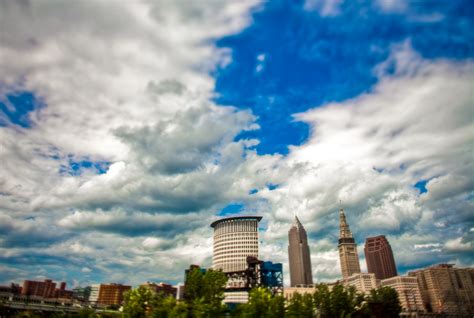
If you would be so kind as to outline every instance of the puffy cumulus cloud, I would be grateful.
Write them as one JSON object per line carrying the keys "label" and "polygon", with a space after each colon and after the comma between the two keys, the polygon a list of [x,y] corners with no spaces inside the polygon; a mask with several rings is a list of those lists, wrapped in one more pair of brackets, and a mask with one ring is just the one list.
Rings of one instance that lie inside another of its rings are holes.
{"label": "puffy cumulus cloud", "polygon": [[[0,1],[1,34],[0,61],[9,61],[1,64],[0,100],[7,100],[7,96],[22,91],[31,92],[43,105],[26,114],[30,127],[18,126],[2,117],[0,132],[0,194],[2,263],[46,276],[61,269],[70,271],[72,279],[82,283],[84,274],[89,282],[127,278],[121,267],[137,273],[133,283],[140,283],[143,277],[181,280],[181,270],[194,261],[209,263],[209,223],[212,216],[230,200],[244,198],[251,188],[263,188],[274,170],[272,157],[259,158],[252,148],[257,141],[233,139],[243,130],[256,129],[255,118],[249,111],[239,111],[231,107],[218,107],[212,103],[214,80],[209,74],[217,67],[230,63],[230,50],[215,47],[213,40],[239,31],[249,23],[252,10],[257,7],[256,1],[190,3],[178,1],[148,2],[77,2],[68,6],[56,2]],[[102,175],[86,167],[105,162]]]}
{"label": "puffy cumulus cloud", "polygon": [[[249,21],[249,12],[257,6],[252,2],[159,2],[76,2],[70,6],[49,2],[0,2],[1,39],[0,62],[0,99],[12,92],[30,91],[45,104],[28,113],[30,128],[11,123],[0,128],[0,265],[11,269],[0,280],[47,277],[83,284],[105,281],[137,284],[147,280],[183,281],[183,270],[192,263],[211,266],[212,232],[208,225],[230,201],[243,204],[242,212],[263,214],[261,257],[283,263],[287,272],[287,231],[296,212],[309,233],[315,280],[331,280],[338,277],[337,236],[339,199],[346,209],[348,221],[359,244],[369,235],[387,234],[402,270],[450,260],[473,264],[469,257],[473,206],[472,164],[473,130],[473,62],[426,61],[415,53],[407,42],[395,47],[390,57],[372,71],[379,81],[369,92],[349,100],[319,106],[295,117],[311,126],[311,137],[301,146],[291,147],[288,155],[258,155],[254,148],[258,140],[239,139],[240,132],[258,128],[252,112],[217,105],[212,101],[214,81],[210,74],[215,66],[229,63],[229,52],[213,46],[213,39],[241,30]],[[74,164],[85,167],[105,162],[105,169],[72,168]],[[318,6],[338,8],[338,1],[324,1]],[[421,194],[413,185],[425,181],[426,193]],[[358,249],[363,261],[363,248]]]}
{"label": "puffy cumulus cloud", "polygon": [[[335,277],[334,268],[338,268],[337,258],[327,257],[337,247],[339,199],[346,211],[348,221],[359,245],[359,257],[363,261],[363,243],[366,237],[382,234],[387,235],[402,272],[412,268],[458,259],[463,264],[473,264],[467,252],[470,246],[466,237],[461,240],[458,233],[467,233],[472,226],[472,201],[473,187],[471,175],[474,168],[472,161],[474,101],[471,93],[474,76],[474,66],[471,61],[453,62],[442,60],[426,61],[414,52],[408,41],[394,47],[388,59],[374,69],[379,81],[369,92],[340,103],[332,103],[295,115],[296,119],[308,123],[313,131],[306,144],[291,148],[290,154],[283,161],[287,177],[276,190],[258,194],[266,200],[269,229],[262,236],[268,240],[284,240],[295,212],[305,226],[312,241],[313,267],[318,269],[315,274],[317,278]],[[413,185],[426,180],[426,193],[421,194]]]}

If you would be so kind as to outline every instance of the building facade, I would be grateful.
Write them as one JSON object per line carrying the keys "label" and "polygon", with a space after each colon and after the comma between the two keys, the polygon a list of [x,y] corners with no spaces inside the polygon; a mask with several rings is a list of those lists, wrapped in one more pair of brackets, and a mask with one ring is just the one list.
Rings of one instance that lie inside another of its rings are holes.
{"label": "building facade", "polygon": [[148,282],[146,283],[141,285],[141,286],[149,288],[149,289],[158,294],[162,294],[162,295],[171,297],[176,298],[177,296],[177,288],[169,284],[163,283],[164,282],[156,283],[152,282]]}
{"label": "building facade", "polygon": [[310,252],[307,240],[307,233],[303,226],[296,216],[294,222],[288,233],[289,246],[288,247],[290,275],[290,283],[291,287],[313,285],[313,280],[311,266]]}
{"label": "building facade", "polygon": [[291,300],[294,296],[296,294],[304,295],[307,294],[311,294],[311,295],[315,293],[316,289],[314,286],[308,286],[304,287],[288,287],[284,288],[284,290],[283,295],[286,300]]}
{"label": "building facade", "polygon": [[23,286],[21,290],[21,294],[27,296],[34,296],[46,298],[72,298],[72,291],[66,290],[66,283],[62,281],[57,289],[56,284],[51,280],[47,279],[43,281],[38,281],[24,280]]}
{"label": "building facade", "polygon": [[474,268],[456,268],[451,264],[439,264],[434,266],[414,271],[408,273],[408,276],[417,277],[420,290],[423,300],[425,308],[430,312],[449,314],[461,314],[474,315]]}
{"label": "building facade", "polygon": [[340,227],[340,231],[338,247],[339,252],[340,264],[343,280],[349,277],[355,273],[360,273],[360,266],[356,243],[351,232],[345,216],[344,210],[341,208],[339,213]]}
{"label": "building facade", "polygon": [[405,312],[421,311],[425,310],[420,290],[418,285],[418,281],[417,277],[411,276],[396,276],[381,280],[380,284],[383,288],[384,286],[391,287],[397,292],[401,306]]}
{"label": "building facade", "polygon": [[367,264],[367,269],[369,273],[374,273],[377,279],[384,279],[396,276],[398,275],[392,250],[390,245],[388,241],[384,235],[379,235],[381,236],[370,237],[366,239],[364,250]]}
{"label": "building facade", "polygon": [[[220,219],[212,223],[211,226],[214,230],[213,241],[213,268],[222,271],[230,276],[234,273],[246,271],[247,267],[247,257],[251,256],[258,259],[258,224],[262,217],[258,216],[235,216]],[[248,292],[244,287],[246,282],[240,278],[229,278],[226,288],[224,301],[227,303],[246,303],[248,300]]]}
{"label": "building facade", "polygon": [[131,289],[131,286],[124,285],[120,284],[116,284],[112,283],[113,284],[100,284],[92,285],[90,294],[89,298],[89,302],[102,306],[117,305],[121,305],[123,301],[123,293]]}
{"label": "building facade", "polygon": [[377,289],[379,286],[379,280],[376,279],[374,274],[372,273],[355,273],[350,276],[342,280],[344,286],[351,286],[355,287],[357,291],[363,293],[368,294],[373,289]]}
{"label": "building facade", "polygon": [[213,269],[220,269],[225,273],[243,271],[247,268],[247,257],[252,256],[258,258],[258,224],[262,217],[258,216],[238,216],[225,218],[215,221],[210,226],[214,228],[213,263]]}

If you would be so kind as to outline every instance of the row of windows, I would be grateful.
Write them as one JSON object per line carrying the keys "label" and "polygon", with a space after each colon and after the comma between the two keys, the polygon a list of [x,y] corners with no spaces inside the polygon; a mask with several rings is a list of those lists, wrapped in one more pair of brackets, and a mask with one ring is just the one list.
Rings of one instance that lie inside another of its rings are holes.
{"label": "row of windows", "polygon": [[258,249],[258,245],[257,244],[247,243],[247,244],[229,245],[223,245],[216,247],[214,247],[214,253],[224,250],[236,250],[245,248],[249,249],[248,248]]}
{"label": "row of windows", "polygon": [[230,256],[235,255],[239,255],[243,254],[248,255],[253,255],[258,253],[258,251],[256,250],[252,250],[248,249],[250,250],[242,250],[231,252],[224,252],[214,253],[214,257]]}
{"label": "row of windows", "polygon": [[258,237],[257,233],[247,232],[243,232],[239,233],[231,233],[218,235],[214,235],[214,239],[218,239],[228,237]]}
{"label": "row of windows", "polygon": [[252,253],[248,254],[246,253],[244,254],[237,254],[230,256],[223,256],[215,257],[213,258],[214,262],[218,263],[223,262],[227,262],[225,261],[231,262],[236,262],[234,261],[243,262],[246,264],[246,258],[249,256],[257,256],[257,255]]}

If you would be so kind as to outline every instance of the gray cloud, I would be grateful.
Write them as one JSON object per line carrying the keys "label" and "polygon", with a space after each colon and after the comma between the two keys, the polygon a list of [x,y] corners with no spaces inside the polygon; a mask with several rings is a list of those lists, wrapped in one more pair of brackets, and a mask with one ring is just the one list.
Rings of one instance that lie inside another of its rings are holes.
{"label": "gray cloud", "polygon": [[[7,268],[0,280],[42,277],[58,272],[58,279],[71,279],[81,284],[101,281],[139,283],[150,278],[160,278],[176,282],[182,280],[184,270],[191,262],[211,266],[212,229],[208,226],[216,213],[230,202],[242,202],[245,206],[242,213],[258,213],[264,216],[266,230],[261,232],[261,258],[282,262],[287,270],[286,235],[295,211],[305,225],[311,240],[313,271],[317,281],[337,278],[337,210],[341,199],[356,239],[360,245],[368,235],[387,234],[402,270],[442,261],[455,261],[472,266],[472,197],[473,101],[472,96],[473,62],[426,61],[416,54],[407,42],[393,48],[391,56],[374,70],[379,82],[369,92],[350,100],[323,105],[294,117],[311,125],[311,136],[305,144],[291,148],[288,156],[271,155],[259,156],[253,148],[258,140],[233,140],[242,130],[257,129],[255,116],[249,112],[212,104],[214,82],[209,73],[215,66],[229,62],[229,52],[216,49],[211,42],[215,38],[238,31],[247,24],[254,4],[250,2],[209,3],[165,2],[158,4],[143,2],[104,4],[79,1],[70,6],[51,2],[32,2],[23,6],[15,2],[1,2],[0,19],[2,23],[0,58],[0,72],[5,85],[0,90],[0,98],[12,90],[28,90],[41,97],[47,106],[29,114],[34,125],[30,129],[0,127],[0,218],[0,268]],[[59,171],[69,157],[112,162],[105,174],[62,175]],[[421,195],[412,186],[421,180],[428,180],[426,193]],[[267,184],[279,184],[278,188],[269,190]],[[250,189],[259,191],[249,196]]]}

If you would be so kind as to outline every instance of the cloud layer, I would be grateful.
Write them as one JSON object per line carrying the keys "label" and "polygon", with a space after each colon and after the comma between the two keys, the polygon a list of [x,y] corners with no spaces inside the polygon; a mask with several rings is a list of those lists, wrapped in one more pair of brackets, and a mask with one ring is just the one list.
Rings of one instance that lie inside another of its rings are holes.
{"label": "cloud layer", "polygon": [[[260,140],[248,134],[260,130],[261,119],[249,108],[218,105],[212,74],[233,64],[231,50],[214,45],[219,38],[238,33],[251,24],[252,12],[265,9],[254,2],[223,3],[219,1],[191,4],[187,2],[134,3],[80,2],[65,6],[57,2],[0,2],[0,103],[15,113],[19,102],[11,97],[26,92],[33,95],[33,105],[21,109],[22,121],[15,121],[1,108],[0,126],[0,283],[47,277],[77,285],[99,282],[122,282],[138,284],[148,280],[183,281],[183,270],[193,262],[210,267],[212,252],[212,222],[223,208],[234,203],[242,207],[242,212],[264,215],[261,234],[261,258],[287,263],[287,233],[295,212],[304,223],[310,238],[313,272],[317,281],[339,278],[337,251],[337,211],[341,200],[362,256],[362,243],[368,235],[387,234],[401,272],[437,262],[454,262],[463,266],[473,266],[473,196],[474,102],[472,94],[474,67],[472,60],[427,59],[418,54],[408,38],[391,46],[389,56],[368,71],[376,80],[365,93],[338,102],[316,103],[309,109],[292,111],[292,121],[310,126],[309,138],[301,145],[289,147],[287,155],[257,153]],[[306,1],[306,10],[321,10],[321,16],[330,18],[341,13],[339,1]],[[265,72],[273,57],[258,51],[253,73]]]}

